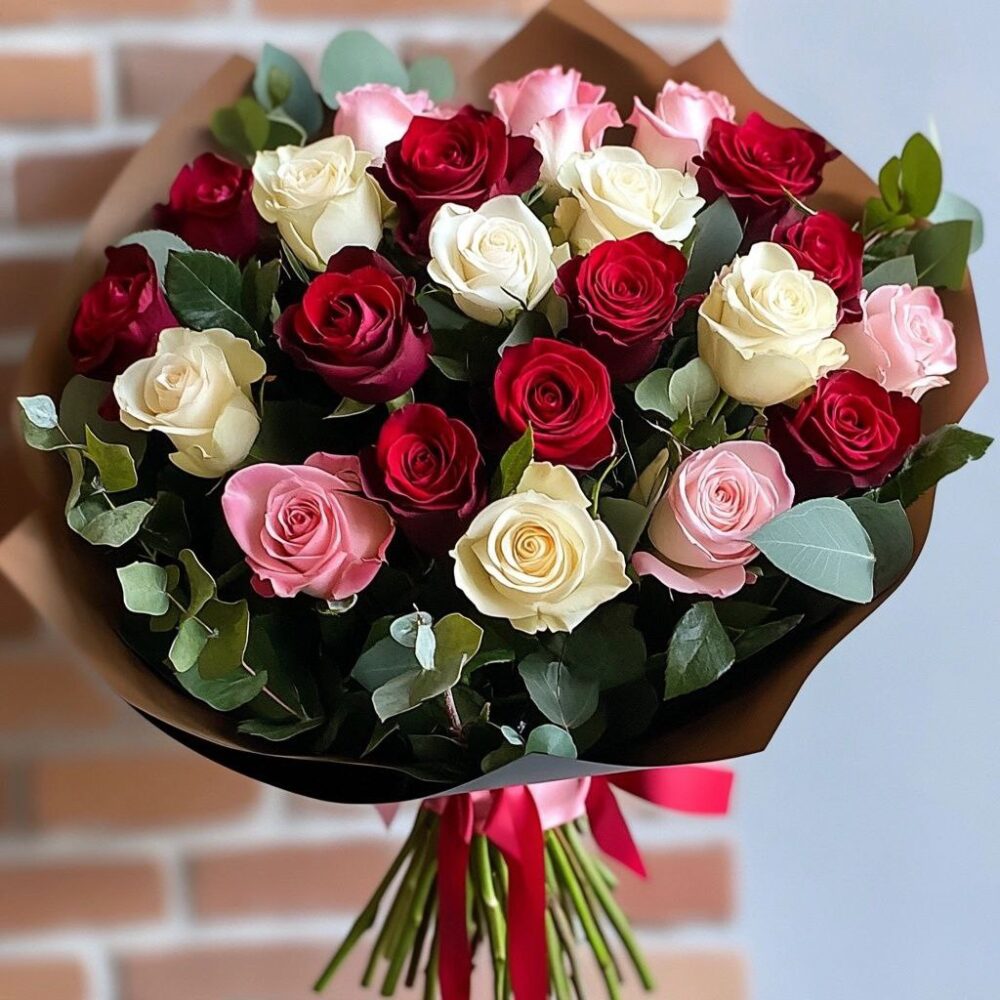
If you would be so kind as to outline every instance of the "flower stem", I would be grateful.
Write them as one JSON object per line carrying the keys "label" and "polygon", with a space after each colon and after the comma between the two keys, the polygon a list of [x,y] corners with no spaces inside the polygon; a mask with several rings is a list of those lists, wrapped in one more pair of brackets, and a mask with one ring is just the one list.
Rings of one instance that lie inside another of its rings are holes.
{"label": "flower stem", "polygon": [[436,924],[438,900],[436,892],[431,894],[428,903],[425,907],[423,916],[411,954],[410,962],[405,980],[406,986],[409,990],[415,985],[424,951],[427,935]]}
{"label": "flower stem", "polygon": [[494,969],[494,993],[497,1000],[505,1000],[504,984],[507,964],[506,943],[506,922],[495,887],[493,872],[490,862],[488,842],[483,835],[475,835],[472,844],[472,866],[474,891],[477,891],[482,903],[485,921],[492,949]]}
{"label": "flower stem", "polygon": [[551,912],[546,911],[545,925],[551,984],[556,1000],[570,1000],[569,986],[566,974],[562,951]]}
{"label": "flower stem", "polygon": [[415,881],[415,886],[408,909],[398,930],[389,965],[382,987],[382,996],[389,997],[394,995],[405,962],[414,946],[437,874],[437,863],[433,840],[429,838],[431,849],[426,852]]}
{"label": "flower stem", "polygon": [[437,928],[432,942],[430,957],[426,968],[423,1000],[437,1000],[438,992],[440,956],[440,932]]}

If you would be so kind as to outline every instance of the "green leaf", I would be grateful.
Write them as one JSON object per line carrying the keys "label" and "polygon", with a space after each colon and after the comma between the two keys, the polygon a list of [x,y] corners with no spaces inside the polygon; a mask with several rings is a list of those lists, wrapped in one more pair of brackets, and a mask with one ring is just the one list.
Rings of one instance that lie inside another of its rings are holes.
{"label": "green leaf", "polygon": [[643,677],[647,655],[645,639],[634,623],[636,607],[625,603],[610,603],[597,609],[568,636],[563,651],[564,660],[586,676],[595,680],[602,691],[610,690]]}
{"label": "green leaf", "polygon": [[728,671],[735,661],[735,649],[719,620],[712,601],[696,603],[687,611],[678,623],[671,638],[667,654],[665,699],[670,699],[698,690],[711,684]]}
{"label": "green leaf", "polygon": [[389,628],[389,634],[394,641],[410,649],[414,649],[417,645],[418,637],[421,628],[429,628],[434,624],[431,616],[425,612],[416,611],[394,619]]}
{"label": "green leaf", "polygon": [[911,244],[911,251],[915,259],[919,284],[959,290],[963,287],[972,238],[972,223],[967,220],[955,220],[930,226],[916,233]]}
{"label": "green leaf", "polygon": [[432,669],[422,669],[411,685],[410,694],[413,705],[437,696],[451,689],[460,680],[463,668],[478,653],[483,637],[483,629],[474,622],[460,614],[454,613],[441,618],[433,627],[435,649]]}
{"label": "green leaf", "polygon": [[572,729],[586,722],[597,710],[599,698],[599,686],[597,680],[582,676],[580,671],[563,662],[554,659],[546,651],[528,655],[518,666],[518,670],[536,707],[551,721],[566,729]]}
{"label": "green leaf", "polygon": [[164,615],[171,605],[168,596],[168,577],[166,569],[153,563],[139,561],[117,569],[117,575],[121,586],[125,607],[133,613],[154,616]]}
{"label": "green leaf", "polygon": [[879,174],[879,186],[883,201],[890,211],[899,212],[902,207],[901,189],[900,185],[902,174],[902,162],[898,156],[893,156],[883,166]]}
{"label": "green leaf", "polygon": [[340,34],[332,40],[322,56],[320,67],[320,80],[322,97],[327,106],[334,109],[338,109],[337,94],[347,92],[366,83],[385,83],[406,90],[410,82],[410,75],[396,55],[369,33],[361,30],[351,30]]}
{"label": "green leaf", "polygon": [[164,286],[167,261],[171,251],[182,252],[190,252],[192,248],[176,234],[162,230],[144,230],[132,234],[119,241],[115,246],[139,245],[145,250],[153,262],[160,285]]}
{"label": "green leaf", "polygon": [[134,461],[128,448],[121,444],[108,444],[100,440],[87,425],[85,429],[86,443],[86,455],[96,466],[103,487],[110,493],[126,491],[136,487],[138,479]]}
{"label": "green leaf", "polygon": [[409,65],[409,91],[426,90],[433,101],[437,103],[450,101],[454,97],[456,89],[456,80],[454,71],[449,60],[439,56],[420,57]]}
{"label": "green leaf", "polygon": [[907,211],[918,218],[926,218],[934,209],[941,191],[942,179],[942,167],[939,154],[931,142],[922,134],[916,133],[908,140],[902,152],[900,184],[903,192]]}
{"label": "green leaf", "polygon": [[797,626],[805,617],[801,614],[796,614],[773,621],[747,628],[734,640],[734,647],[737,661],[742,661],[754,655],[785,636]]}
{"label": "green leaf", "polygon": [[181,622],[177,633],[171,645],[168,655],[169,662],[178,673],[183,673],[190,670],[197,663],[205,648],[210,638],[210,633],[200,621],[190,618]]}
{"label": "green leaf", "polygon": [[858,497],[846,500],[871,540],[876,559],[873,583],[875,595],[880,594],[896,580],[909,564],[913,556],[914,542],[911,527],[903,506],[898,500],[880,503],[868,497]]}
{"label": "green leaf", "polygon": [[795,579],[819,591],[858,603],[866,603],[872,600],[875,557],[871,542],[853,510],[843,501],[833,498],[817,498],[797,505],[768,522],[753,535],[751,540],[776,567]]}
{"label": "green leaf", "polygon": [[211,680],[231,674],[242,667],[248,641],[250,620],[247,602],[243,600],[236,603],[228,603],[213,599],[202,608],[198,617],[212,631],[198,662],[198,668],[203,678]]}
{"label": "green leaf", "polygon": [[413,700],[412,687],[415,681],[424,671],[418,667],[416,670],[407,672],[391,678],[372,692],[372,705],[380,721],[384,722],[389,719],[404,714],[420,703]]}
{"label": "green leaf", "polygon": [[203,608],[216,596],[216,586],[213,577],[203,566],[194,552],[189,549],[185,549],[179,553],[179,560],[185,570],[189,595],[188,606],[185,613],[185,617],[191,617],[198,616]]}
{"label": "green leaf", "polygon": [[533,459],[534,453],[534,445],[533,430],[529,424],[522,436],[510,446],[502,457],[498,469],[494,475],[490,493],[493,499],[503,498],[514,493],[524,474]]}
{"label": "green leaf", "polygon": [[238,100],[234,105],[217,110],[212,119],[211,130],[214,137],[226,149],[248,160],[253,160],[256,152],[266,147],[271,127],[265,108],[253,98],[245,97]]}
{"label": "green leaf", "polygon": [[324,722],[322,718],[296,719],[291,722],[276,722],[268,720],[253,719],[241,722],[238,727],[239,733],[258,737],[273,742],[282,742],[318,728]]}
{"label": "green leaf", "polygon": [[143,540],[156,551],[165,555],[176,558],[181,550],[188,546],[191,540],[190,530],[185,511],[183,500],[175,493],[161,491],[157,495],[153,508],[143,525]]}
{"label": "green leaf", "polygon": [[252,258],[244,268],[241,281],[241,312],[258,332],[262,331],[270,318],[273,304],[280,282],[280,261],[275,259],[262,266],[256,258]]}
{"label": "green leaf", "polygon": [[678,297],[681,301],[689,295],[707,291],[717,273],[725,266],[731,263],[744,239],[742,226],[728,199],[722,195],[705,208],[697,217],[694,242],[689,260],[687,273],[681,285]]}
{"label": "green leaf", "polygon": [[242,279],[238,266],[231,260],[219,254],[206,251],[194,251],[187,253],[172,252],[169,257],[166,274],[166,293],[172,309],[180,322],[196,330],[221,328],[257,344],[256,332],[240,311],[242,304]]}
{"label": "green leaf", "polygon": [[599,506],[599,518],[608,527],[615,539],[617,546],[627,559],[631,556],[637,546],[652,514],[647,506],[625,498],[606,496],[601,498]]}
{"label": "green leaf", "polygon": [[374,691],[403,674],[411,673],[419,667],[413,649],[402,645],[389,636],[376,642],[361,654],[351,673],[352,678],[369,691]]}
{"label": "green leaf", "polygon": [[258,672],[255,676],[244,673],[236,676],[209,680],[203,679],[197,670],[187,670],[178,674],[177,678],[182,687],[190,694],[220,711],[232,711],[250,702],[260,694],[269,681],[266,671]]}
{"label": "green leaf", "polygon": [[470,381],[470,371],[468,365],[465,361],[440,355],[431,355],[430,360],[439,371],[447,378],[452,381]]}
{"label": "green leaf", "polygon": [[150,435],[130,430],[118,420],[105,420],[100,414],[100,409],[111,393],[111,384],[75,375],[64,388],[59,405],[59,424],[71,442],[82,443],[85,439],[86,427],[90,427],[101,440],[107,443],[122,444],[128,447],[137,466],[142,462]]}
{"label": "green leaf", "polygon": [[69,447],[71,443],[59,428],[59,420],[55,405],[50,397],[43,395],[16,398],[21,411],[21,428],[23,437],[27,445],[37,450],[46,451],[60,450]]}
{"label": "green leaf", "polygon": [[318,132],[323,123],[323,111],[321,102],[306,71],[294,57],[270,44],[265,44],[255,72],[253,84],[254,94],[261,105],[270,111],[280,107],[310,136]]}
{"label": "green leaf", "polygon": [[881,504],[896,499],[906,508],[946,476],[958,470],[970,461],[980,459],[992,443],[992,438],[966,430],[954,424],[943,426],[923,439],[909,455],[900,470],[875,492],[875,497]]}
{"label": "green leaf", "polygon": [[414,402],[415,398],[414,390],[412,388],[396,397],[385,402],[385,406],[390,413],[395,412]]}
{"label": "green leaf", "polygon": [[719,603],[716,608],[719,620],[726,628],[740,631],[749,629],[764,622],[775,612],[775,608],[764,604],[755,604],[748,601],[742,601],[727,599]]}
{"label": "green leaf", "polygon": [[119,548],[134,538],[138,533],[152,508],[152,504],[142,501],[136,501],[119,507],[105,510],[91,517],[87,516],[80,519],[74,529],[91,544]]}
{"label": "green leaf", "polygon": [[541,754],[572,759],[576,759],[578,755],[576,746],[570,733],[556,725],[544,724],[534,729],[529,735],[524,750],[525,754]]}
{"label": "green leaf", "polygon": [[678,417],[680,411],[670,397],[670,386],[674,373],[670,368],[665,368],[652,371],[639,382],[635,390],[635,402],[640,409],[646,410],[658,413],[673,421]]}
{"label": "green leaf", "polygon": [[863,282],[864,289],[869,293],[884,285],[909,285],[914,288],[918,283],[915,258],[911,255],[901,257],[885,261],[878,265],[865,276]]}
{"label": "green leaf", "polygon": [[673,374],[668,386],[668,396],[671,404],[678,414],[689,413],[692,425],[705,418],[718,396],[720,387],[710,367],[700,358],[696,357]]}
{"label": "green leaf", "polygon": [[509,334],[499,346],[498,353],[502,355],[506,348],[528,344],[538,337],[550,337],[552,333],[552,328],[546,316],[539,312],[529,311],[522,311],[518,316]]}
{"label": "green leaf", "polygon": [[974,253],[981,248],[984,238],[984,225],[982,213],[977,207],[965,199],[955,194],[948,192],[943,192],[934,211],[928,217],[928,221],[935,223],[942,223],[957,220],[966,220],[972,223],[970,254]]}
{"label": "green leaf", "polygon": [[374,404],[359,402],[343,397],[336,408],[326,419],[337,419],[361,415],[368,412],[374,408]]}

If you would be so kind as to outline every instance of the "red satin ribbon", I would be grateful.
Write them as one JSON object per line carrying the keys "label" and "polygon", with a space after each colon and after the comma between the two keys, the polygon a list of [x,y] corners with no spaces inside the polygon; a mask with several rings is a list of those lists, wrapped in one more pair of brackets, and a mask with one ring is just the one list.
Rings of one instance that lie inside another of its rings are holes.
{"label": "red satin ribbon", "polygon": [[[538,808],[528,786],[514,786],[494,792],[482,833],[503,853],[509,872],[508,921],[508,955],[515,1000],[546,1000],[548,993],[548,964],[545,931],[546,899],[543,828]],[[617,788],[664,808],[693,814],[722,815],[728,811],[733,775],[726,769],[695,766],[685,766],[591,778],[585,806],[593,837],[602,851],[644,878],[646,869],[612,789]],[[470,1000],[472,957],[466,907],[467,877],[471,842],[475,827],[472,796],[464,794],[450,797],[442,806],[438,850],[440,962],[439,978],[443,1000]]]}

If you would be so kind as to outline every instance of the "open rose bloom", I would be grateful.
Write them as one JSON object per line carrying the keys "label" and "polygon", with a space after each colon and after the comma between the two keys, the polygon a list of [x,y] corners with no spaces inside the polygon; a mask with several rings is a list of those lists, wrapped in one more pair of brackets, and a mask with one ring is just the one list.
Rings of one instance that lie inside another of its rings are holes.
{"label": "open rose bloom", "polygon": [[[317,84],[285,53],[270,92],[249,97],[254,66],[234,57],[135,155],[94,213],[71,271],[40,327],[18,385],[24,466],[38,494],[37,512],[0,544],[0,566],[132,707],[187,746],[246,775],[323,800],[374,804],[424,798],[398,913],[437,907],[444,1000],[460,997],[472,960],[464,900],[467,863],[507,866],[511,906],[527,915],[510,926],[510,951],[494,950],[500,996],[542,1000],[547,991],[543,846],[559,872],[584,865],[572,823],[586,814],[602,851],[642,870],[613,801],[612,785],[675,809],[723,812],[729,781],[693,766],[763,750],[811,669],[899,585],[926,541],[937,480],[984,453],[990,440],[955,426],[987,381],[976,304],[965,266],[971,231],[967,219],[930,222],[938,155],[921,135],[884,170],[882,190],[815,132],[755,91],[720,43],[673,67],[580,0],[555,0],[451,93],[429,65],[406,67],[387,49],[378,60],[386,79],[346,80],[355,33],[334,41]],[[211,149],[206,124],[239,120],[239,100],[257,101],[268,126]],[[404,935],[385,946],[390,994],[411,949],[425,945]],[[525,786],[563,779],[553,796]],[[495,946],[499,929],[478,927]]]}

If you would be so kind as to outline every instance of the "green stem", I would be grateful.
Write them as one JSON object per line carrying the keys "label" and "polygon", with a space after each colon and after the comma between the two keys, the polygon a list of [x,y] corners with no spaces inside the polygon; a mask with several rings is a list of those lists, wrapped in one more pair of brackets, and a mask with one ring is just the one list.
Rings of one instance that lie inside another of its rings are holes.
{"label": "green stem", "polygon": [[570,925],[558,895],[552,895],[550,899],[549,908],[560,943],[569,965],[570,980],[577,1000],[585,1000],[585,995],[580,977],[576,954],[576,942]]}
{"label": "green stem", "polygon": [[728,394],[720,390],[719,394],[709,411],[706,418],[709,423],[714,423],[719,416],[730,399]]}
{"label": "green stem", "polygon": [[383,898],[405,861],[413,851],[424,824],[423,809],[403,846],[365,907],[350,929],[347,936],[314,985],[314,992],[320,993],[324,990],[359,940],[373,925]]}
{"label": "green stem", "polygon": [[484,910],[485,921],[492,948],[494,969],[494,992],[497,1000],[504,1000],[504,983],[507,965],[506,940],[506,920],[495,888],[493,872],[491,867],[488,842],[484,836],[475,835],[472,842],[472,866],[474,885],[477,886]]}
{"label": "green stem", "polygon": [[610,922],[621,939],[646,990],[652,992],[655,988],[654,979],[628,920],[608,889],[594,863],[593,857],[581,840],[575,828],[568,826],[558,831],[564,839],[569,851],[575,856],[578,866],[584,873]]}
{"label": "green stem", "polygon": [[386,997],[394,996],[405,962],[414,946],[429,898],[436,879],[437,869],[436,851],[430,850],[426,855],[416,883],[411,902],[394,944],[389,966],[382,987],[382,995]]}
{"label": "green stem", "polygon": [[545,926],[551,985],[557,1000],[571,1000],[562,951],[551,913],[546,911]]}
{"label": "green stem", "polygon": [[440,956],[440,929],[437,927],[432,943],[430,956],[426,970],[423,1000],[437,1000],[438,992]]}
{"label": "green stem", "polygon": [[419,973],[420,964],[428,934],[435,923],[437,916],[437,893],[432,893],[428,902],[424,909],[424,913],[411,954],[410,962],[405,979],[406,988],[412,989]]}

